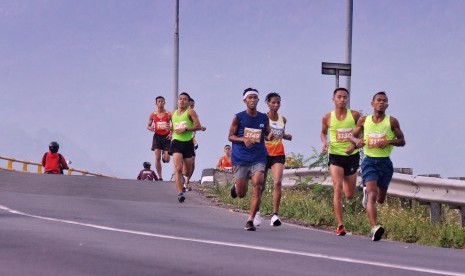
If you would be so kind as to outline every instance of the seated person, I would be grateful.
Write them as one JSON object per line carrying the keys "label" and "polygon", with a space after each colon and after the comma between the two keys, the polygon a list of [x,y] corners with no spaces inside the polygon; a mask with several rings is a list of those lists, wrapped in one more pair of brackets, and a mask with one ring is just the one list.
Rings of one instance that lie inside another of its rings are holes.
{"label": "seated person", "polygon": [[49,144],[49,151],[44,154],[42,160],[42,165],[44,168],[44,173],[47,174],[63,174],[64,169],[68,170],[69,168],[65,159],[62,155],[58,153],[59,148],[59,144],[54,141]]}
{"label": "seated person", "polygon": [[158,178],[154,171],[150,169],[151,167],[151,163],[149,162],[144,162],[143,165],[144,169],[140,171],[139,175],[137,176],[137,180],[142,180],[157,181],[158,179]]}
{"label": "seated person", "polygon": [[222,171],[232,171],[232,167],[233,167],[231,159],[231,146],[229,145],[225,145],[224,148],[225,155],[220,158],[217,164],[216,169]]}

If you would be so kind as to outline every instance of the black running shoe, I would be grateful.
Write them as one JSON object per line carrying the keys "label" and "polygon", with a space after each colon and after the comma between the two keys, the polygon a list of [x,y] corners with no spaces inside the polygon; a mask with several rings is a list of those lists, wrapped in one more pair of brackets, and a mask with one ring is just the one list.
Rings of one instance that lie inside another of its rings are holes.
{"label": "black running shoe", "polygon": [[250,221],[247,221],[245,226],[244,229],[248,231],[256,231],[256,227],[254,226],[253,221],[249,220]]}
{"label": "black running shoe", "polygon": [[230,194],[232,198],[236,198],[237,197],[236,188],[234,184],[233,184],[230,190]]}
{"label": "black running shoe", "polygon": [[184,197],[183,193],[179,193],[178,196],[178,200],[181,204],[182,203],[185,201],[185,197]]}

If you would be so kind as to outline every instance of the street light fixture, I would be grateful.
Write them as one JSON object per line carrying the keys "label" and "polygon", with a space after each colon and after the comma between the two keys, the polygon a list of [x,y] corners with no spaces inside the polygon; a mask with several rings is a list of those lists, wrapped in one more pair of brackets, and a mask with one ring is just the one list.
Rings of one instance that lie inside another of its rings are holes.
{"label": "street light fixture", "polygon": [[339,88],[339,76],[351,76],[351,64],[343,63],[336,63],[322,62],[322,74],[327,75],[335,75],[336,77],[336,88]]}

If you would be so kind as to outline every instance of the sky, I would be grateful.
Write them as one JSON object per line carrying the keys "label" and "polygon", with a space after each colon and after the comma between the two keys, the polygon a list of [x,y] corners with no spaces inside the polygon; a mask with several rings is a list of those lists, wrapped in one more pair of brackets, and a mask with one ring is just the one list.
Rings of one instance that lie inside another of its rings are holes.
{"label": "sky", "polygon": [[[150,151],[152,135],[146,128],[149,114],[155,110],[155,97],[160,95],[166,97],[168,110],[174,108],[174,32],[175,0],[17,0],[13,1],[3,0],[0,4],[0,155],[38,162],[51,141],[59,141],[61,153],[73,162],[71,167],[123,178],[136,178],[144,160],[154,163],[154,153]],[[299,153],[307,157],[321,148],[320,136],[322,115],[333,109],[332,94],[335,87],[335,76],[321,74],[321,62],[346,63],[346,0],[180,0],[180,22],[179,91],[189,93],[196,101],[196,108],[201,124],[207,127],[207,131],[196,133],[199,146],[193,179],[199,179],[203,169],[214,167],[228,142],[228,132],[234,114],[245,109],[241,92],[250,86],[260,91],[259,111],[266,112],[265,97],[268,92],[279,92],[282,98],[281,112],[287,119],[286,132],[293,135],[293,141],[285,141],[286,154]],[[391,157],[395,167],[413,168],[414,175],[436,173],[444,177],[465,176],[464,114],[465,66],[465,0],[355,0],[353,8],[351,107],[369,114],[373,111],[370,102],[375,92],[386,91],[390,105],[386,112],[398,119],[406,140],[406,147],[395,148]],[[173,171],[172,162],[163,166],[163,177],[167,180]],[[345,79],[341,77],[340,84],[345,87]]]}

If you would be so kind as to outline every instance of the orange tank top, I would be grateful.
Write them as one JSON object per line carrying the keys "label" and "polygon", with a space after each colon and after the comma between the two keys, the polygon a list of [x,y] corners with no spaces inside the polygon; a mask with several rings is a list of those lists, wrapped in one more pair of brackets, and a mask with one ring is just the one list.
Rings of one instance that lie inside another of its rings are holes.
{"label": "orange tank top", "polygon": [[231,160],[226,157],[228,156],[224,156],[222,157],[221,168],[223,169],[228,168],[232,168],[233,166],[231,161],[229,161]]}

